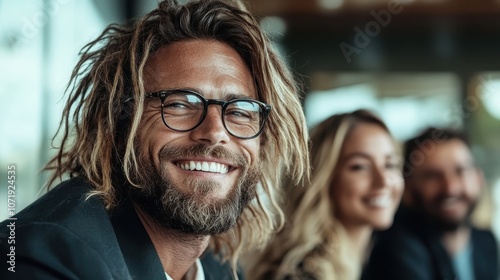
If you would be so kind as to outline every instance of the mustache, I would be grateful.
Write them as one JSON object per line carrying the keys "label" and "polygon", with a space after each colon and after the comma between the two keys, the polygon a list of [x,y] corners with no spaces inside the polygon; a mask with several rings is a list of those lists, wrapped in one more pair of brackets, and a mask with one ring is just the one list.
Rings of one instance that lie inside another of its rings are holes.
{"label": "mustache", "polygon": [[466,196],[464,195],[440,195],[434,199],[433,202],[438,204],[443,202],[446,200],[451,199],[455,199],[460,201],[469,202],[467,203],[471,203],[475,202],[473,201]]}
{"label": "mustache", "polygon": [[193,145],[182,147],[164,146],[160,151],[159,158],[162,160],[168,160],[177,158],[200,157],[205,157],[219,159],[224,161],[230,163],[231,166],[238,167],[244,167],[248,165],[248,161],[243,155],[238,153],[232,152],[221,146],[214,146],[210,147],[204,144],[196,144]]}

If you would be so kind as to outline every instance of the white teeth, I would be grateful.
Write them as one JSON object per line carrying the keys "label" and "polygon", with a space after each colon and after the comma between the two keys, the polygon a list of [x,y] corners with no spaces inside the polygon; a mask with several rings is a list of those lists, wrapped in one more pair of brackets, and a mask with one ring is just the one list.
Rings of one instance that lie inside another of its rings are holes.
{"label": "white teeth", "polygon": [[216,166],[217,164],[213,162],[211,163],[210,163],[209,167],[209,171],[212,172],[217,172],[217,166]]}
{"label": "white teeth", "polygon": [[221,173],[224,174],[228,172],[229,168],[229,167],[225,165],[221,165]]}
{"label": "white teeth", "polygon": [[188,163],[189,162],[183,163],[178,163],[177,166],[185,170],[189,170],[193,171],[194,170],[207,172],[225,174],[229,171],[229,166],[222,164],[214,162],[197,162],[191,161]]}
{"label": "white teeth", "polygon": [[200,170],[205,171],[209,171],[209,164],[207,162],[203,162],[201,166],[202,166],[202,169]]}
{"label": "white teeth", "polygon": [[368,204],[371,206],[376,207],[386,207],[390,206],[391,202],[391,200],[389,196],[385,195],[383,196],[379,196],[371,198],[368,200]]}

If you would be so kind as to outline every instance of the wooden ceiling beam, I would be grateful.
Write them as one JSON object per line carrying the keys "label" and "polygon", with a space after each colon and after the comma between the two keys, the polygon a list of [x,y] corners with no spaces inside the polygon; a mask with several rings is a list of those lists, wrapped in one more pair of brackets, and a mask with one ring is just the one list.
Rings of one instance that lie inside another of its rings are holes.
{"label": "wooden ceiling beam", "polygon": [[294,0],[249,0],[248,4],[252,13],[258,16],[273,16],[290,17],[323,15],[332,16],[345,13],[352,14],[361,14],[369,12],[372,10],[379,11],[377,10],[387,9],[388,5],[402,5],[406,14],[420,15],[445,16],[468,15],[489,15],[493,14],[500,15],[500,0],[437,0],[433,1],[429,0],[425,1],[419,0],[388,0],[376,1],[372,0],[370,4],[358,4],[362,1],[342,0],[345,2],[339,9],[325,9],[321,7],[318,0],[314,1]]}

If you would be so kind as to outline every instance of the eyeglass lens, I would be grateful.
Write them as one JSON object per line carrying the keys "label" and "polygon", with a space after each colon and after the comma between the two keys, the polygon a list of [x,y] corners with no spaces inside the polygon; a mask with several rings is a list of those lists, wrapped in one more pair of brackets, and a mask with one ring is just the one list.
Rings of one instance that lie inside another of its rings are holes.
{"label": "eyeglass lens", "polygon": [[[172,129],[182,131],[187,131],[192,129],[200,123],[205,114],[206,101],[194,94],[180,92],[182,93],[174,93],[167,96],[163,104],[163,117],[166,124]],[[251,100],[234,100],[228,102],[222,110],[223,120],[225,126],[228,131],[235,136],[244,138],[248,137],[252,137],[260,132],[262,121],[262,108],[258,103]]]}

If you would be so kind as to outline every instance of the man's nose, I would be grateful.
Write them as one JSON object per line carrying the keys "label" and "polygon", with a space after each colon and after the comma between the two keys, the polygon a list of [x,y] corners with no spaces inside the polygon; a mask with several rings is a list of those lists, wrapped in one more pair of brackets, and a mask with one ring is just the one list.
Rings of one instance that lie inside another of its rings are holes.
{"label": "man's nose", "polygon": [[442,190],[444,194],[449,195],[457,195],[461,192],[462,183],[460,179],[460,177],[455,174],[445,174],[443,178],[442,186]]}
{"label": "man's nose", "polygon": [[212,105],[207,107],[207,113],[202,123],[191,132],[190,137],[195,141],[213,145],[220,144],[228,143],[230,140],[230,136],[223,124],[222,113],[222,106]]}

